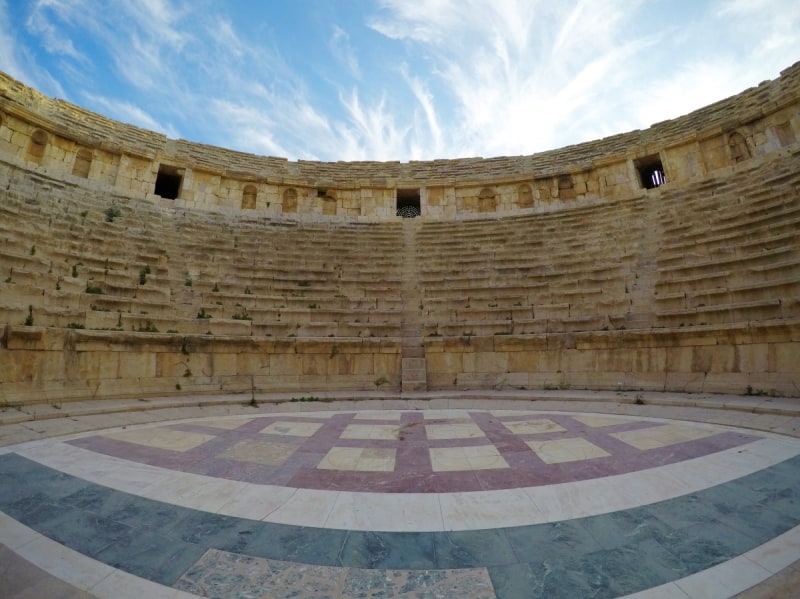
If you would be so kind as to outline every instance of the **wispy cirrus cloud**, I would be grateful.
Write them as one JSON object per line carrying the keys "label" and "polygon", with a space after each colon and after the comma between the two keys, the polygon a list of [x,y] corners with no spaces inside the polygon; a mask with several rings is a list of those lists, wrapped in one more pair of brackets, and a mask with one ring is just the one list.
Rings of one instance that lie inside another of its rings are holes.
{"label": "wispy cirrus cloud", "polygon": [[293,159],[380,160],[525,154],[637,128],[693,110],[766,79],[800,58],[800,5],[792,0],[720,0],[704,3],[657,0],[430,0],[424,3],[382,0],[370,5],[331,4],[313,13],[296,3],[232,4],[201,0],[109,0],[101,11],[94,0],[32,0],[11,6],[0,0],[0,67],[48,93],[68,98],[111,116],[176,137]]}
{"label": "wispy cirrus cloud", "polygon": [[91,94],[84,94],[85,103],[93,106],[97,111],[107,115],[116,120],[161,133],[172,138],[180,137],[178,130],[171,125],[162,123],[140,107],[129,102]]}

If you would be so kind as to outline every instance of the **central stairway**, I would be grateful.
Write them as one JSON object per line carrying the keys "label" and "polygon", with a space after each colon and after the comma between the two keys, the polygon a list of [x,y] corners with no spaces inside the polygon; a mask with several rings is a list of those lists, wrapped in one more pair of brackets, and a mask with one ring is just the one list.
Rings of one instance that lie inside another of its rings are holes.
{"label": "central stairway", "polygon": [[401,330],[402,337],[401,388],[402,392],[414,392],[427,391],[426,360],[422,336],[421,301],[416,255],[416,234],[419,227],[418,218],[404,218],[403,222],[402,285],[403,309],[403,316]]}

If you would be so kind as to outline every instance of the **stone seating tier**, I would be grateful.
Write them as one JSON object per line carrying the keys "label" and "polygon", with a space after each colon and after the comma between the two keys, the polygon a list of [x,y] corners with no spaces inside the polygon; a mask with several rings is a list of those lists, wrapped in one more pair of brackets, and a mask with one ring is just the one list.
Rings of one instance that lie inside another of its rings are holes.
{"label": "stone seating tier", "polygon": [[[339,390],[583,387],[800,394],[800,174],[800,63],[776,80],[676,120],[639,131],[531,156],[402,163],[323,163],[254,156],[165,138],[44,97],[0,76],[0,403],[177,393]],[[174,201],[151,193],[161,165],[183,174],[181,194]],[[399,189],[419,191],[422,219],[394,218],[395,195]],[[667,184],[644,190],[641,165],[659,165],[667,174]],[[87,175],[76,174],[69,157],[87,149],[94,159]],[[240,208],[245,183],[256,188],[257,209]],[[47,138],[44,149],[34,147],[36,128]]]}

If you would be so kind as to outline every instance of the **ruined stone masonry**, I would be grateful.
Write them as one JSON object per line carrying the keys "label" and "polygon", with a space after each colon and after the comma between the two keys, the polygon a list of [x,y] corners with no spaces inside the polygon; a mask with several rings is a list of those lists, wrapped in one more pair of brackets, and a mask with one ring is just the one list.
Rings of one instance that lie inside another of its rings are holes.
{"label": "ruined stone masonry", "polygon": [[192,393],[347,390],[407,392],[453,389],[633,389],[800,395],[800,62],[775,79],[680,118],[600,140],[527,156],[400,162],[316,162],[257,156],[165,137],[44,96],[3,74],[0,82],[0,404]]}

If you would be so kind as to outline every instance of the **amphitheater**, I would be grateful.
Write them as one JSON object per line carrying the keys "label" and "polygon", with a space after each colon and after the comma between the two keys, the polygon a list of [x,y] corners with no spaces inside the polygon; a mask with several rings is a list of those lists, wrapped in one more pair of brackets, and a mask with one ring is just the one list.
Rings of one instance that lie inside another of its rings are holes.
{"label": "amphitheater", "polygon": [[677,119],[587,143],[526,156],[399,162],[316,162],[257,156],[165,137],[45,96],[6,75],[0,75],[0,596],[89,598],[290,597],[795,597],[800,584],[800,74],[799,62],[775,79]]}

